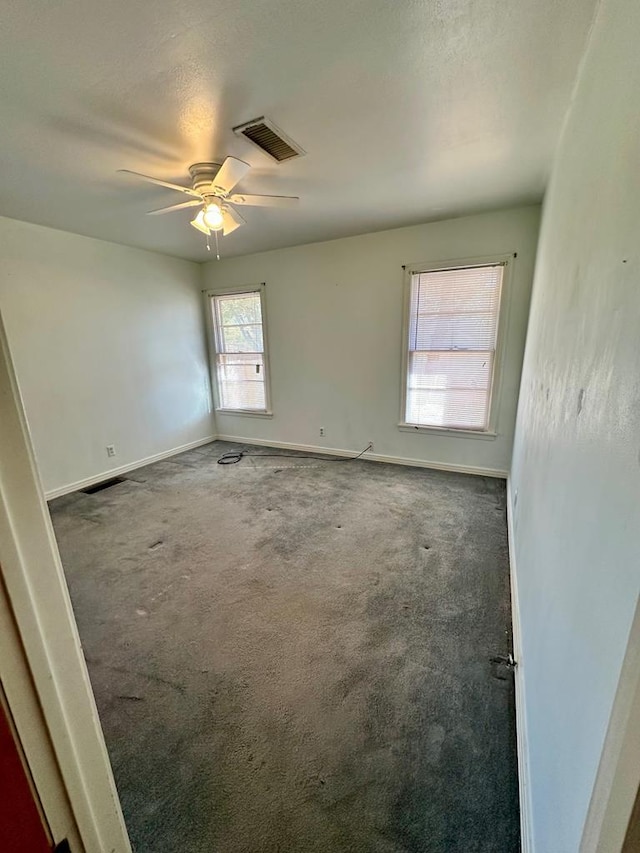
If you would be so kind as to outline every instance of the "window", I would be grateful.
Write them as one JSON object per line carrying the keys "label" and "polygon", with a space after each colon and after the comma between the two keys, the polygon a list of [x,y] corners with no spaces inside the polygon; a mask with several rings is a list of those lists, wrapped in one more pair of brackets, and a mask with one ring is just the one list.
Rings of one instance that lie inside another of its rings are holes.
{"label": "window", "polygon": [[211,301],[215,348],[214,359],[214,369],[218,409],[266,414],[268,409],[268,384],[266,370],[265,337],[263,323],[263,289],[211,295]]}
{"label": "window", "polygon": [[500,301],[505,262],[473,266],[415,271],[410,274],[410,293],[408,301],[408,315],[405,319],[407,343],[404,407],[404,422],[408,425],[483,432],[489,431],[492,388],[494,374]]}

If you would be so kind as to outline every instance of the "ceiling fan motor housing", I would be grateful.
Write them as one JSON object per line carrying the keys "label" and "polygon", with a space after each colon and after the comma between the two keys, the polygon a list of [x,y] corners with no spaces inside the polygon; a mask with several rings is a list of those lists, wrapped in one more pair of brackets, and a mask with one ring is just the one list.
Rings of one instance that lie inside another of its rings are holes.
{"label": "ceiling fan motor housing", "polygon": [[192,186],[195,191],[204,194],[224,194],[220,191],[216,191],[215,188],[214,180],[221,167],[221,163],[205,162],[193,164],[188,168],[192,179]]}

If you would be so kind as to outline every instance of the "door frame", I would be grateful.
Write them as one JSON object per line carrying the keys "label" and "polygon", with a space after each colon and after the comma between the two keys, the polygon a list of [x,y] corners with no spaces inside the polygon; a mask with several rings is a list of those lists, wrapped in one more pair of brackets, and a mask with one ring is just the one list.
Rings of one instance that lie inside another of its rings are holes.
{"label": "door frame", "polygon": [[0,625],[3,635],[0,658],[0,678],[47,819],[57,843],[67,836],[72,853],[132,853],[84,659],[54,533],[44,496],[4,327],[0,316],[0,579]]}
{"label": "door frame", "polygon": [[622,666],[586,820],[579,853],[609,853],[622,850],[640,785],[640,600],[638,600]]}
{"label": "door frame", "polygon": [[83,849],[53,748],[39,703],[5,587],[0,579],[0,703],[11,723],[33,787],[39,810],[54,842],[67,838],[73,850]]}

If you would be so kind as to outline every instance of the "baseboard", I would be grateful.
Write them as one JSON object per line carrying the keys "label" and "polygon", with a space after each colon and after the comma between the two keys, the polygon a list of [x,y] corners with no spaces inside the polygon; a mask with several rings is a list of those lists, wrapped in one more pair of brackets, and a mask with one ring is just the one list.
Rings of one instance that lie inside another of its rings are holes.
{"label": "baseboard", "polygon": [[525,673],[522,649],[522,641],[516,565],[511,480],[507,477],[507,519],[511,596],[513,647],[513,654],[517,664],[515,671],[515,693],[517,750],[520,811],[521,845],[521,853],[534,853],[530,779],[529,772],[529,751],[527,731],[525,691]]}
{"label": "baseboard", "polygon": [[110,478],[118,476],[189,450],[213,442],[216,438],[215,434],[153,455],[131,463],[107,470],[101,473],[45,492],[45,499],[50,500],[96,484]]}
{"label": "baseboard", "polygon": [[[215,440],[222,440],[242,444],[261,446],[268,446],[285,449],[345,457],[353,456],[355,451],[311,445],[307,445],[218,434],[209,436],[144,458],[128,464],[106,470],[98,474],[45,492],[45,499],[50,500],[96,484],[112,477],[118,476],[197,447],[210,443]],[[471,474],[496,478],[507,479],[506,471],[469,466],[453,465],[425,460],[371,453],[367,452],[362,458],[371,461]]]}
{"label": "baseboard", "polygon": [[[447,464],[426,460],[378,454],[368,452],[361,456],[363,460],[454,472],[471,474],[488,477],[506,479],[509,473],[505,471],[469,466]],[[215,439],[241,444],[272,447],[276,448],[344,457],[350,457],[356,455],[358,451],[349,450],[312,445],[307,445],[277,441],[218,434]]]}

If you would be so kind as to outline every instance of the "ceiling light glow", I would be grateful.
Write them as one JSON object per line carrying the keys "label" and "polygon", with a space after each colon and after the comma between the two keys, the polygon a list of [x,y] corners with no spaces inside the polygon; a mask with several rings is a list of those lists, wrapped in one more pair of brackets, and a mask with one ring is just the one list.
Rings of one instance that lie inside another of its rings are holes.
{"label": "ceiling light glow", "polygon": [[223,226],[223,214],[219,203],[209,203],[204,209],[203,214],[203,223],[210,229],[216,231],[221,230]]}

